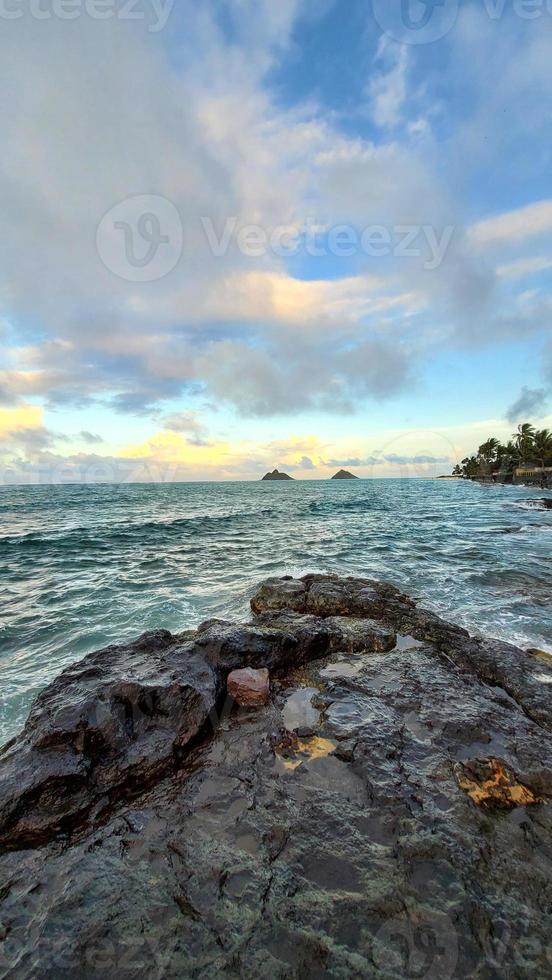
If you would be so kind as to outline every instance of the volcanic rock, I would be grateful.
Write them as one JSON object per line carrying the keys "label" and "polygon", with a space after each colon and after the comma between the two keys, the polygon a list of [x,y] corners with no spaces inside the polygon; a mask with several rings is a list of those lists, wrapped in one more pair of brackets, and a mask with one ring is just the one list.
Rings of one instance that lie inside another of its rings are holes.
{"label": "volcanic rock", "polygon": [[271,472],[269,472],[263,476],[262,481],[277,481],[292,480],[293,478],[287,474],[281,472],[277,469],[275,469]]}
{"label": "volcanic rock", "polygon": [[246,707],[255,707],[267,705],[270,689],[269,674],[268,669],[259,669],[245,668],[233,671],[228,676],[227,687],[229,693],[238,705]]}
{"label": "volcanic rock", "polygon": [[455,774],[460,787],[465,791],[476,804],[485,808],[510,810],[520,806],[533,805],[544,801],[537,797],[533,791],[518,781],[511,769],[498,759],[490,758],[483,760],[473,760],[464,765],[459,762],[455,768]]}
{"label": "volcanic rock", "polygon": [[347,470],[341,469],[335,475],[330,478],[333,480],[344,480],[359,479],[356,475]]}
{"label": "volcanic rock", "polygon": [[[552,663],[497,640],[474,638],[413,601],[391,585],[364,578],[310,575],[264,581],[252,599],[253,620],[243,624],[212,620],[185,634],[149,633],[134,643],[99,651],[63,673],[37,698],[23,731],[0,752],[0,975],[19,978],[114,977],[274,977],[280,980],[331,978],[482,977],[532,978],[549,975],[552,916]],[[263,711],[235,711],[226,691],[229,672],[269,669],[273,694]],[[288,700],[306,688],[320,715],[310,730],[292,730]]]}

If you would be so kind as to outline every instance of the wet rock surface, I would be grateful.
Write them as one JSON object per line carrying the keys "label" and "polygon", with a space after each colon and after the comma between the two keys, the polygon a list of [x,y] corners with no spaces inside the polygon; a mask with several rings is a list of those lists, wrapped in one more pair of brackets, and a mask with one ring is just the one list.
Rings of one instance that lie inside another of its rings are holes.
{"label": "wet rock surface", "polygon": [[269,673],[267,669],[258,669],[247,668],[233,671],[228,675],[227,688],[229,694],[241,707],[260,707],[266,705],[269,698],[270,686]]}
{"label": "wet rock surface", "polygon": [[[422,609],[392,586],[364,579],[308,576],[265,581],[252,599],[253,621],[243,626],[214,620],[183,636],[148,634],[134,644],[102,650],[66,671],[37,700],[23,732],[0,753],[0,975],[14,977],[344,977],[545,977],[552,968],[551,927],[552,663],[506,644],[475,638]],[[268,706],[235,709],[225,696],[228,673],[245,668],[269,668],[272,682]]]}

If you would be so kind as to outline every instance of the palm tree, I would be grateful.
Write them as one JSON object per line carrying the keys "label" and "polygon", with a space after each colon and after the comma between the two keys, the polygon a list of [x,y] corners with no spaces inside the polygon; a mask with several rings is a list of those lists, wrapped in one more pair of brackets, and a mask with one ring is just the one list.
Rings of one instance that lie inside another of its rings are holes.
{"label": "palm tree", "polygon": [[513,470],[517,466],[518,466],[521,460],[520,453],[516,445],[510,440],[505,446],[501,446],[500,459],[501,463],[501,467],[509,471]]}
{"label": "palm tree", "polygon": [[535,430],[533,426],[529,423],[519,423],[517,432],[513,434],[512,438],[516,441],[518,445],[522,442],[526,440],[532,440],[535,434]]}
{"label": "palm tree", "polygon": [[465,477],[470,478],[474,478],[479,474],[480,468],[480,463],[475,455],[470,457],[467,457],[462,460],[463,472]]}
{"label": "palm tree", "polygon": [[520,423],[517,431],[512,437],[519,452],[521,462],[526,463],[530,461],[533,448],[533,444],[535,433],[535,428],[529,423]]}
{"label": "palm tree", "polygon": [[496,461],[499,448],[500,448],[500,442],[496,438],[492,437],[479,447],[478,453],[486,463],[490,464]]}
{"label": "palm tree", "polygon": [[552,433],[547,429],[535,431],[533,439],[533,445],[535,456],[537,460],[544,469],[548,461],[552,460]]}
{"label": "palm tree", "polygon": [[476,479],[499,472],[505,477],[512,480],[512,472],[521,465],[538,464],[543,467],[552,466],[552,431],[547,429],[538,431],[529,423],[520,423],[511,440],[505,445],[492,436],[480,445],[476,455],[465,457],[455,469],[454,475],[462,475],[466,478]]}

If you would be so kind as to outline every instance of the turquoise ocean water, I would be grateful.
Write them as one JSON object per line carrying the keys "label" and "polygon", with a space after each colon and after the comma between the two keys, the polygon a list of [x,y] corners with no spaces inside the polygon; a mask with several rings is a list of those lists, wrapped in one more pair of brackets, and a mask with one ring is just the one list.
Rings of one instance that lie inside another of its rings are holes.
{"label": "turquoise ocean water", "polygon": [[381,481],[77,486],[0,488],[0,667],[1,673],[0,742],[19,730],[35,694],[68,664],[100,646],[127,640],[158,626],[178,631],[213,615],[235,617],[248,615],[248,599],[256,583],[267,575],[321,571],[362,574],[391,580],[437,612],[478,632],[552,650],[552,512],[538,508],[543,491],[517,487],[489,487],[454,481],[396,479]]}

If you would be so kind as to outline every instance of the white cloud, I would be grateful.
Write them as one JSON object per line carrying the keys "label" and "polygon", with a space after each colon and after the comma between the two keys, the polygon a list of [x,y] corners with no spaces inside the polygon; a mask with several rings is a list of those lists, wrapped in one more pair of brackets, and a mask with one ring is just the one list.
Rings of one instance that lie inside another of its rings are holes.
{"label": "white cloud", "polygon": [[224,316],[260,322],[271,320],[284,324],[295,324],[299,326],[309,323],[318,329],[338,324],[342,328],[344,320],[358,321],[364,316],[377,313],[412,301],[412,296],[393,292],[393,285],[375,276],[362,276],[331,280],[300,280],[280,272],[248,272],[228,279],[221,287],[216,297],[210,298],[208,308],[205,312],[214,317]]}
{"label": "white cloud", "polygon": [[[58,405],[110,400],[121,410],[152,413],[164,401],[194,390],[231,402],[242,413],[265,414],[315,408],[344,411],[365,397],[386,397],[408,383],[419,356],[456,334],[472,343],[475,329],[487,338],[500,318],[493,261],[488,267],[472,242],[522,241],[525,225],[549,229],[551,201],[476,224],[473,239],[464,237],[462,202],[423,119],[407,120],[409,55],[404,48],[382,42],[370,88],[374,117],[384,129],[403,123],[422,140],[369,142],[340,133],[332,116],[313,105],[287,108],[271,97],[265,74],[291,40],[300,0],[245,0],[227,6],[224,32],[211,16],[218,4],[184,2],[175,7],[171,43],[136,24],[93,20],[4,23],[0,40],[0,107],[3,117],[4,152],[0,160],[0,203],[5,227],[0,250],[0,294],[3,310],[18,322],[18,339],[0,374],[0,396],[47,399]],[[427,225],[439,233],[452,224],[456,235],[440,269],[425,272],[422,259],[355,263],[354,272],[330,279],[299,279],[273,254],[251,261],[232,245],[223,257],[213,256],[200,221],[207,215],[219,229],[232,214],[243,224],[299,226],[307,216],[322,227],[338,224]],[[127,283],[104,267],[95,250],[95,228],[105,212],[126,196],[150,193],[166,197],[178,208],[184,227],[184,253],[175,271],[157,283]],[[515,255],[499,267],[503,280],[524,257]],[[510,316],[508,331],[520,330],[520,320]],[[541,53],[538,72],[546,72]]]}
{"label": "white cloud", "polygon": [[374,68],[367,86],[367,92],[370,102],[370,111],[375,123],[380,127],[392,129],[398,125],[402,118],[402,114],[407,95],[408,48],[403,45],[395,44],[382,35],[375,60]]}
{"label": "white cloud", "polygon": [[205,446],[209,445],[208,433],[206,428],[199,418],[196,412],[179,412],[168,416],[162,417],[160,421],[164,429],[174,432],[184,434],[191,444],[199,446]]}
{"label": "white cloud", "polygon": [[470,230],[470,234],[475,243],[480,246],[504,242],[513,243],[519,243],[547,232],[552,231],[552,200],[544,200],[477,222]]}
{"label": "white cloud", "polygon": [[524,278],[547,270],[552,267],[552,258],[539,256],[524,258],[499,266],[496,271],[498,276],[505,279],[515,279]]}

